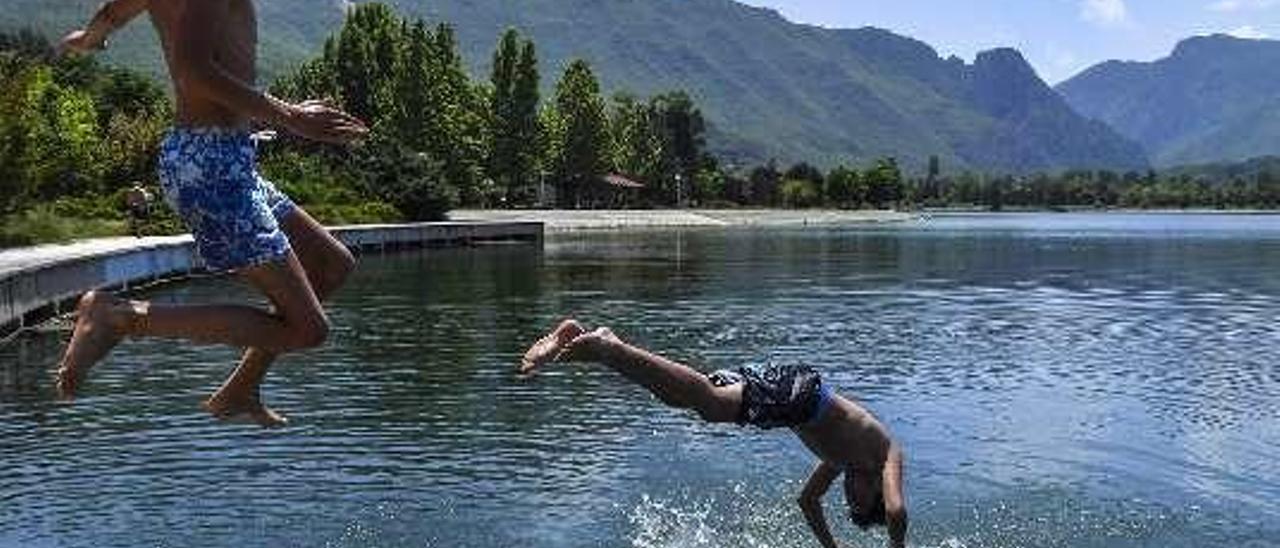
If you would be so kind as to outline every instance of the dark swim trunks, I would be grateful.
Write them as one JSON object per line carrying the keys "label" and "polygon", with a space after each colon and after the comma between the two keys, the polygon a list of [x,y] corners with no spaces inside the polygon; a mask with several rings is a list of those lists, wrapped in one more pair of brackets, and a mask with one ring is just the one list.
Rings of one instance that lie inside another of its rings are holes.
{"label": "dark swim trunks", "polygon": [[719,387],[743,384],[743,399],[737,422],[741,425],[753,425],[763,429],[786,427],[795,427],[816,422],[831,404],[832,392],[823,382],[819,373],[812,368],[805,366],[771,366],[763,369],[744,368],[717,371],[707,376],[712,383]]}

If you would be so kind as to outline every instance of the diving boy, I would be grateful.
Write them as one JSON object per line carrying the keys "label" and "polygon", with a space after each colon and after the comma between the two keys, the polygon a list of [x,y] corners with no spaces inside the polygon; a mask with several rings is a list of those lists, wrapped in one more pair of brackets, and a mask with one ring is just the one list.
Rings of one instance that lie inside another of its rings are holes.
{"label": "diving boy", "polygon": [[839,546],[831,533],[820,502],[832,483],[843,474],[844,493],[853,523],[864,529],[875,524],[886,524],[892,548],[905,547],[907,514],[903,491],[903,451],[884,425],[862,406],[833,392],[816,371],[805,367],[773,367],[759,371],[747,368],[704,375],[691,368],[624,342],[606,327],[588,331],[576,320],[568,319],[526,352],[519,370],[528,374],[547,363],[555,361],[599,362],[646,389],[669,406],[696,411],[705,422],[749,424],[763,429],[789,427],[819,459],[797,501],[811,529],[824,548]]}

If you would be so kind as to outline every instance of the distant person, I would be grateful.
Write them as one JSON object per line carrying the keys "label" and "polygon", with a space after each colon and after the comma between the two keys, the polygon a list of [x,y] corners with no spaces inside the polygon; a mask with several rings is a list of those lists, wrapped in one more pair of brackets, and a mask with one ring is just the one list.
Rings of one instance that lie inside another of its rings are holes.
{"label": "distant person", "polygon": [[57,373],[56,384],[64,398],[73,398],[88,370],[125,337],[159,336],[248,348],[239,365],[222,386],[202,404],[206,410],[219,419],[245,420],[266,426],[283,424],[285,420],[262,403],[259,387],[271,362],[281,353],[319,346],[328,336],[329,322],[319,302],[340,286],[354,266],[354,258],[344,246],[258,173],[249,127],[255,121],[285,128],[305,138],[343,145],[366,134],[368,130],[360,120],[318,101],[289,104],[254,88],[257,39],[255,6],[251,0],[108,0],[84,29],[69,33],[61,42],[61,51],[88,52],[104,49],[109,34],[144,12],[148,13],[163,46],[176,101],[176,120],[161,146],[158,171],[166,200],[193,232],[197,252],[210,270],[236,272],[270,300],[270,310],[241,305],[173,306],[121,299],[93,290],[81,298],[72,338]]}
{"label": "distant person", "polygon": [[551,361],[584,361],[601,363],[651,392],[671,407],[695,410],[705,422],[748,424],[764,429],[784,427],[791,429],[820,460],[803,489],[798,501],[809,526],[824,548],[839,547],[830,531],[820,502],[832,483],[843,474],[845,496],[853,523],[864,530],[874,524],[887,525],[891,547],[905,547],[907,513],[903,493],[903,453],[884,425],[865,408],[835,393],[814,370],[806,367],[773,367],[762,370],[744,368],[705,375],[693,369],[624,342],[606,327],[588,331],[575,320],[565,320],[552,332],[532,346],[525,354],[519,370],[526,374]]}
{"label": "distant person", "polygon": [[124,195],[125,208],[130,232],[136,237],[142,237],[143,225],[149,218],[152,195],[139,183],[135,183]]}

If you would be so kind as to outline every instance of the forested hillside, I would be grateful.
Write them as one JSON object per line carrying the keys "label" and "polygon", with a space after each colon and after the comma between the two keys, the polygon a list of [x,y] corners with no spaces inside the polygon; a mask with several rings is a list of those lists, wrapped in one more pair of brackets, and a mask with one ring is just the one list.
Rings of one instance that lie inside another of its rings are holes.
{"label": "forested hillside", "polygon": [[[824,167],[893,155],[909,168],[922,169],[930,156],[938,156],[948,170],[1023,171],[1060,168],[1143,168],[1147,160],[1139,147],[1107,128],[1075,114],[1034,72],[1021,56],[1010,49],[987,52],[970,65],[956,59],[943,59],[926,44],[879,29],[832,30],[793,24],[773,12],[725,0],[399,0],[388,3],[403,15],[453,24],[464,63],[473,75],[487,75],[496,37],[509,27],[518,28],[538,44],[544,73],[559,73],[574,59],[584,59],[594,68],[606,93],[625,89],[642,95],[684,89],[704,108],[710,148],[731,165],[748,166],[775,158],[782,162],[808,161]],[[267,81],[319,51],[324,39],[340,24],[345,3],[325,0],[275,0],[260,3],[262,55]],[[68,0],[52,4],[36,0],[15,0],[0,20],[5,27],[32,24],[46,32],[60,31],[87,18],[97,0]],[[154,72],[160,69],[145,23],[125,32],[107,59]]]}

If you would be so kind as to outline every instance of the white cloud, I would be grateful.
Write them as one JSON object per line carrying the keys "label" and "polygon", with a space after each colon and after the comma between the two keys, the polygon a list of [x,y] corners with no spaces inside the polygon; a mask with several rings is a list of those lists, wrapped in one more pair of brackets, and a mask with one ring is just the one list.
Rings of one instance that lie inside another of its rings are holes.
{"label": "white cloud", "polygon": [[1083,0],[1080,5],[1080,15],[1083,20],[1102,26],[1118,26],[1128,22],[1128,10],[1124,0]]}
{"label": "white cloud", "polygon": [[1261,10],[1276,6],[1280,6],[1280,0],[1218,0],[1206,6],[1208,10],[1222,12],[1233,12],[1245,10]]}
{"label": "white cloud", "polygon": [[1270,36],[1265,32],[1252,25],[1245,25],[1228,32],[1229,35],[1239,38],[1250,39],[1266,39]]}

